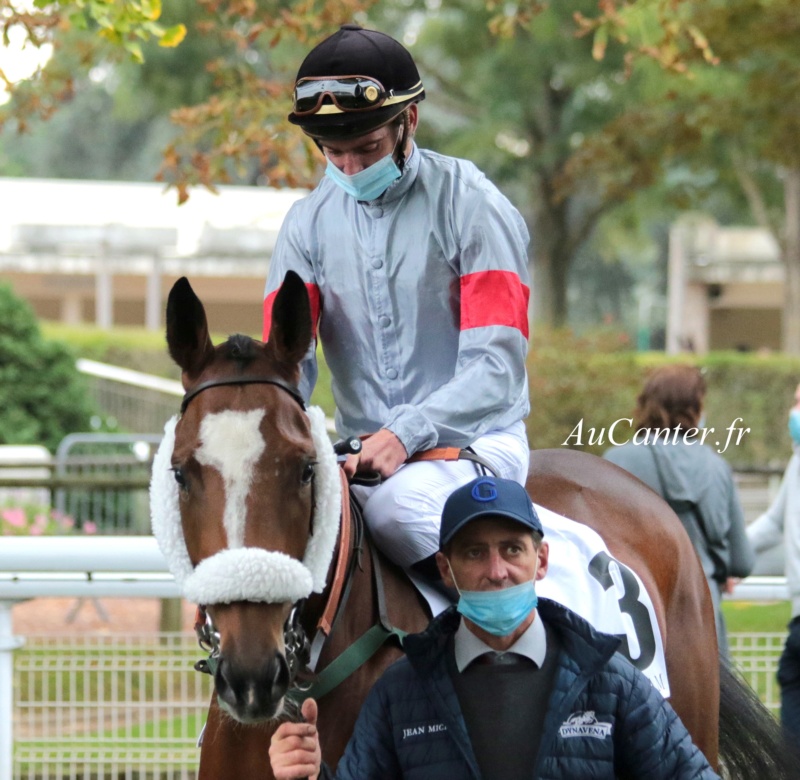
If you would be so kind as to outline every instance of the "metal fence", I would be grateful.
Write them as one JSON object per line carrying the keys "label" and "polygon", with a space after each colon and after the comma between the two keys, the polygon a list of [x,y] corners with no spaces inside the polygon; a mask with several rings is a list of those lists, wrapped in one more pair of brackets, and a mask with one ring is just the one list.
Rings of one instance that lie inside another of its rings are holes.
{"label": "metal fence", "polygon": [[[81,433],[67,435],[59,445],[54,460],[54,477],[72,479],[75,484],[55,490],[54,503],[57,511],[74,519],[77,529],[86,531],[87,527],[105,534],[150,534],[149,501],[147,487],[154,457],[161,439],[161,434],[137,434]],[[96,484],[80,487],[81,479],[98,480]]]}
{"label": "metal fence", "polygon": [[86,378],[89,391],[96,407],[105,419],[106,424],[117,426],[121,429],[133,432],[162,431],[166,421],[178,411],[180,400],[184,392],[180,382],[89,360],[82,359],[77,361],[77,367]]}
{"label": "metal fence", "polygon": [[[194,780],[199,757],[196,742],[204,721],[211,692],[211,677],[193,671],[192,664],[201,654],[192,634],[125,635],[101,636],[28,636],[24,647],[15,652],[14,673],[15,703],[13,780]],[[772,711],[778,714],[779,702],[775,673],[785,634],[731,634],[730,639],[734,663]]]}
{"label": "metal fence", "polygon": [[757,694],[768,709],[778,716],[780,709],[780,694],[776,677],[778,662],[786,637],[786,633],[730,633],[729,638],[730,653],[733,663],[744,679]]}
{"label": "metal fence", "polygon": [[[161,433],[141,434],[79,433],[65,436],[52,458],[45,450],[43,457],[33,462],[12,459],[19,447],[0,447],[0,509],[23,509],[28,523],[37,514],[51,518],[61,533],[79,532],[92,535],[98,533],[110,535],[150,534],[148,489],[153,459],[161,439]],[[46,531],[43,527],[38,529],[39,535]],[[15,532],[22,534],[24,526]]]}
{"label": "metal fence", "polygon": [[111,635],[27,636],[25,645],[14,654],[14,738],[13,779],[23,780],[194,780],[200,753],[196,745],[210,699],[212,679],[193,670],[192,663],[202,655],[192,634],[164,634],[132,635]]}

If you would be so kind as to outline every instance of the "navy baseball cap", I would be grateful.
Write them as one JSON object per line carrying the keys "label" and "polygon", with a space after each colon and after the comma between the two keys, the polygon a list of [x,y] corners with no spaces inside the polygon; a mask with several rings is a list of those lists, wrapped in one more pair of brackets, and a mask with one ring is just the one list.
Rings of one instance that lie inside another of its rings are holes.
{"label": "navy baseball cap", "polygon": [[529,529],[543,535],[543,528],[531,500],[524,487],[515,481],[499,478],[484,476],[475,479],[454,491],[446,501],[443,510],[440,531],[440,547],[446,545],[460,529],[473,520],[485,517],[500,517],[512,520],[525,526]]}

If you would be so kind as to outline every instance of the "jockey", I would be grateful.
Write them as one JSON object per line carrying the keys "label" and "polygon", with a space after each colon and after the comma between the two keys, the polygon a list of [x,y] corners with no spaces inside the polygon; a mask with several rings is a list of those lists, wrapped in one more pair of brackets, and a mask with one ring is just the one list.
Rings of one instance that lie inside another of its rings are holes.
{"label": "jockey", "polygon": [[372,534],[379,547],[404,569],[434,576],[441,512],[447,495],[476,476],[476,465],[468,460],[405,462],[416,453],[438,447],[472,448],[499,476],[525,484],[530,452],[523,420],[530,410],[525,362],[528,340],[528,232],[520,213],[472,163],[418,148],[413,140],[425,91],[411,54],[388,35],[347,24],[308,53],[298,71],[290,120],[312,139],[328,162],[324,178],[308,196],[294,204],[284,221],[272,257],[265,292],[264,341],[268,338],[273,300],[288,269],[296,271],[306,283],[311,299],[315,339],[302,364],[301,392],[308,399],[316,382],[316,337],[321,343],[331,375],[339,436],[368,436],[359,455],[349,455],[344,467],[349,476],[363,470],[377,471],[385,480],[377,487],[355,487]]}

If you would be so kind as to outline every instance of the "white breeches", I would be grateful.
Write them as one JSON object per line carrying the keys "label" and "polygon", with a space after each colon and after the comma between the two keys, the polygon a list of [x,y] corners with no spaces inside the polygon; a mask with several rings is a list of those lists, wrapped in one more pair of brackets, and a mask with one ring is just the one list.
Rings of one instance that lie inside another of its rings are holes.
{"label": "white breeches", "polygon": [[[390,478],[376,487],[353,486],[353,491],[363,507],[366,522],[377,545],[394,562],[405,568],[434,554],[439,548],[439,530],[442,509],[446,499],[454,490],[482,473],[482,469],[471,460],[453,461],[424,461],[404,465]],[[527,476],[529,461],[529,449],[524,423],[520,421],[505,429],[490,432],[477,439],[471,446],[474,451],[491,465],[499,477],[514,480],[524,485]]]}

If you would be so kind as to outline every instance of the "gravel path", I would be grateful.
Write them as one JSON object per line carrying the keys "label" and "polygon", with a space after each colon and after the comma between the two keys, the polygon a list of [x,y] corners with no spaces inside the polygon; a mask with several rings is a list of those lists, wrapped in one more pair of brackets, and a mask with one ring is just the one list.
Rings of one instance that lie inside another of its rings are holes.
{"label": "gravel path", "polygon": [[[47,633],[146,633],[158,631],[160,608],[160,601],[156,599],[131,599],[115,598],[99,599],[96,603],[90,599],[79,600],[72,598],[35,599],[17,604],[12,609],[13,631],[19,635]],[[193,629],[194,607],[187,603],[183,603],[183,628],[189,632]]]}

